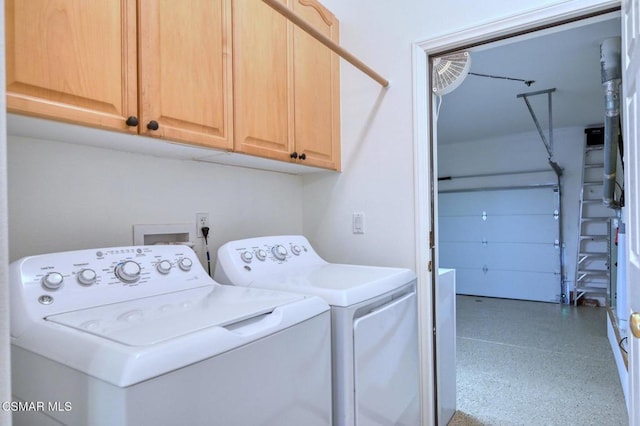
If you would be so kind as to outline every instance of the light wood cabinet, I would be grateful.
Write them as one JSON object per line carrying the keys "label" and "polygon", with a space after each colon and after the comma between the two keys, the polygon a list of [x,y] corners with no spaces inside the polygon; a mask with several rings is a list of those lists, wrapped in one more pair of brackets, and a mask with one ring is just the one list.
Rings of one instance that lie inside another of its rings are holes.
{"label": "light wood cabinet", "polygon": [[127,116],[137,116],[137,75],[136,0],[104,0],[97,2],[70,0],[31,0],[27,1],[5,0],[7,111],[21,113],[122,131],[137,132],[125,124]]}
{"label": "light wood cabinet", "polygon": [[[327,48],[260,1],[235,1],[233,13],[235,122],[235,151],[336,170],[340,170],[339,75],[339,58]],[[314,0],[289,0],[289,7],[320,31],[337,42],[339,37],[337,19],[325,8]]]}
{"label": "light wood cabinet", "polygon": [[229,149],[233,149],[232,124],[232,73],[230,44],[231,24],[231,0],[190,0],[186,2],[171,0],[139,0],[140,84],[140,133],[198,145]]}
{"label": "light wood cabinet", "polygon": [[7,73],[7,107],[9,111],[115,130],[164,138],[199,145],[230,149],[233,145],[231,119],[232,103],[230,35],[231,27],[231,0],[191,0],[187,3],[168,0],[104,0],[93,2],[82,0],[6,0]]}
{"label": "light wood cabinet", "polygon": [[[260,0],[192,0],[185,2],[170,0],[5,0],[7,109],[12,112],[209,147],[235,151],[266,158],[340,170],[339,58],[335,54]],[[281,0],[330,39],[338,41],[338,20],[315,0]]]}
{"label": "light wood cabinet", "polygon": [[[340,112],[339,57],[326,47],[298,27],[294,27],[294,44],[293,48],[294,62],[294,86],[295,134],[296,150],[300,154],[304,153],[307,157],[303,163],[331,169],[340,170]],[[294,11],[326,36],[337,43],[339,39],[339,27],[337,19],[325,8],[316,1],[308,0],[296,0],[294,4]]]}
{"label": "light wood cabinet", "polygon": [[286,161],[289,161],[294,148],[293,139],[293,91],[289,89],[294,84],[290,74],[289,51],[291,26],[286,19],[261,1],[239,1],[233,2],[233,43],[234,83],[235,151]]}

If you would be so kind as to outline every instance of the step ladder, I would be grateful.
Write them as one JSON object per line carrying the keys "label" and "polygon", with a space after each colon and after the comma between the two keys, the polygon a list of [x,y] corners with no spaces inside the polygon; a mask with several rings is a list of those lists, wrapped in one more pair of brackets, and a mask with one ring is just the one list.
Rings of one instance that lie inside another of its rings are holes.
{"label": "step ladder", "polygon": [[610,268],[611,222],[614,212],[603,204],[604,143],[594,143],[593,139],[585,138],[583,161],[582,184],[580,196],[579,221],[578,228],[576,274],[574,284],[573,302],[576,306],[581,299],[597,299],[603,306],[608,303],[611,273]]}

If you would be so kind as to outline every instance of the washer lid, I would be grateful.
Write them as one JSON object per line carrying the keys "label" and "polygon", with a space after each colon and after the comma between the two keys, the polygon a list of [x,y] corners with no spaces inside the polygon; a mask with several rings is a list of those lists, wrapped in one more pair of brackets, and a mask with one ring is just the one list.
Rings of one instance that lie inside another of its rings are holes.
{"label": "washer lid", "polygon": [[209,285],[199,288],[160,295],[49,316],[46,320],[130,346],[142,346],[151,345],[211,327],[218,326],[232,328],[236,324],[270,313],[278,306],[287,304],[303,299],[300,295],[256,289],[218,285]]}
{"label": "washer lid", "polygon": [[302,268],[251,282],[252,287],[263,287],[319,296],[323,298],[329,305],[345,307],[359,303],[396,289],[416,279],[415,274],[409,269],[339,264],[325,264],[313,267]]}

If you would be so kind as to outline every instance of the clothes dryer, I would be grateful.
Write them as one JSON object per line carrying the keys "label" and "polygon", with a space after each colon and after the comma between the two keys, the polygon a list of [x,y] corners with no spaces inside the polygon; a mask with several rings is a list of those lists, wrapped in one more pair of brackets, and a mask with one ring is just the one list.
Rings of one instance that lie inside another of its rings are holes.
{"label": "clothes dryer", "polygon": [[221,283],[256,288],[275,289],[322,297],[331,307],[332,330],[333,390],[334,425],[420,425],[418,339],[417,323],[416,276],[409,269],[338,264],[328,263],[315,252],[304,236],[290,235],[246,239],[228,242],[218,249],[214,279]]}

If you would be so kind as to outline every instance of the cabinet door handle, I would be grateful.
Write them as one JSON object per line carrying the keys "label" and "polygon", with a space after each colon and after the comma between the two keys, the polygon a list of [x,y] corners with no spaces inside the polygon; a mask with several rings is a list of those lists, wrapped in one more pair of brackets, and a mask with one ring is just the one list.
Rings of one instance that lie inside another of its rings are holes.
{"label": "cabinet door handle", "polygon": [[290,155],[290,157],[293,159],[297,159],[298,157],[298,153],[294,151],[294,153],[293,151]]}
{"label": "cabinet door handle", "polygon": [[306,155],[307,154],[304,153],[300,154],[299,158],[301,159],[299,160],[306,160]]}
{"label": "cabinet door handle", "polygon": [[139,122],[137,117],[133,116],[129,116],[126,121],[126,125],[131,127],[138,126]]}
{"label": "cabinet door handle", "polygon": [[152,120],[147,124],[147,128],[150,130],[154,130],[152,131],[158,130],[159,126],[158,122],[154,120]]}

